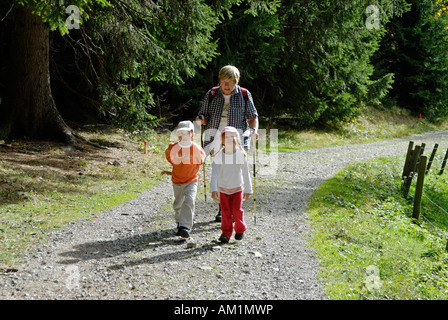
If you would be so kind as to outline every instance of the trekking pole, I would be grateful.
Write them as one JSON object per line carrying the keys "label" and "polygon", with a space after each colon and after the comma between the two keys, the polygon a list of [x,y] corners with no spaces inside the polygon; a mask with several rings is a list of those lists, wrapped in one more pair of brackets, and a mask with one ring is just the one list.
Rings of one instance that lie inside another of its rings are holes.
{"label": "trekking pole", "polygon": [[[258,141],[254,140],[253,160],[253,176],[254,180],[253,185],[253,191],[254,209],[253,213],[254,219],[254,225],[256,225],[256,156],[257,146],[257,142]],[[252,130],[255,131],[255,129]]]}
{"label": "trekking pole", "polygon": [[[205,170],[205,166],[206,158],[208,157],[205,157],[203,165],[203,174],[204,190],[204,194],[205,202],[207,202],[206,182]],[[204,149],[203,132],[203,128],[202,121],[203,115],[199,113],[198,118],[201,119],[201,145],[202,149]]]}

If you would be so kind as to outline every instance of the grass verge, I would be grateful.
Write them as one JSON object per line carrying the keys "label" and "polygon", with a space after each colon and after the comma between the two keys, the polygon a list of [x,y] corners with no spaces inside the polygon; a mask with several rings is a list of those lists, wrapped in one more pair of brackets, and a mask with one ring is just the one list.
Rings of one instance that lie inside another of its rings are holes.
{"label": "grass verge", "polygon": [[[47,232],[63,227],[68,222],[79,219],[94,219],[97,213],[136,197],[143,191],[149,189],[163,178],[159,172],[172,169],[165,159],[163,153],[170,140],[170,134],[149,133],[138,140],[130,138],[121,131],[107,128],[79,131],[85,138],[109,148],[105,150],[92,148],[86,145],[84,151],[67,150],[66,146],[45,142],[36,142],[16,141],[7,146],[0,140],[0,270],[20,263],[21,253],[32,243],[44,240]],[[402,110],[382,111],[368,108],[360,118],[341,129],[330,131],[301,131],[279,128],[279,151],[296,150],[364,142],[405,136],[417,133],[448,128],[447,123],[435,126],[414,118]],[[148,141],[148,154],[142,154],[144,140]],[[203,196],[202,188],[198,188],[198,196]],[[200,134],[195,137],[197,143],[200,143]]]}
{"label": "grass verge", "polygon": [[[431,202],[424,196],[421,217],[418,224],[412,222],[412,200],[403,198],[400,191],[402,166],[404,162],[404,157],[373,160],[349,165],[335,176],[320,186],[311,199],[308,212],[315,231],[312,237],[312,246],[317,250],[322,267],[321,276],[326,284],[326,291],[331,299],[448,299],[448,255],[446,251],[448,223],[446,213],[436,211],[432,202],[438,203],[442,210],[448,211],[448,178],[432,173],[428,174],[425,180],[425,193]],[[414,192],[413,185],[410,194]],[[434,166],[439,167],[437,161]]]}
{"label": "grass verge", "polygon": [[406,137],[416,134],[438,130],[444,130],[448,129],[448,121],[437,124],[433,124],[414,116],[404,109],[381,110],[371,107],[366,107],[360,117],[350,122],[345,123],[341,128],[327,130],[319,129],[306,130],[298,131],[291,127],[278,128],[278,149],[280,152],[316,148],[337,146],[349,144],[356,144],[373,142],[383,140]]}
{"label": "grass verge", "polygon": [[74,150],[62,145],[45,142],[33,142],[17,141],[0,148],[0,268],[10,268],[20,263],[22,252],[32,243],[43,241],[49,231],[62,227],[68,222],[80,219],[95,219],[97,213],[137,197],[142,192],[149,189],[162,179],[161,170],[170,170],[163,153],[169,141],[169,136],[154,134],[147,138],[149,149],[148,154],[143,154],[143,142],[132,139],[118,130],[89,130],[82,133],[88,140],[109,147],[105,150],[84,145],[85,150]]}

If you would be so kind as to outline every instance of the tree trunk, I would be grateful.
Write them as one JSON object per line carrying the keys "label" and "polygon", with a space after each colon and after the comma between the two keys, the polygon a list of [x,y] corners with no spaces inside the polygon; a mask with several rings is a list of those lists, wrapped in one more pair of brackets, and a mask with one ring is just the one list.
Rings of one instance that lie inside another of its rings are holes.
{"label": "tree trunk", "polygon": [[49,28],[39,16],[32,14],[31,8],[16,9],[14,17],[14,27],[12,32],[8,70],[9,74],[6,94],[2,104],[0,104],[0,138],[9,138],[13,137],[56,140],[76,144],[73,132],[66,124],[57,109],[51,93],[49,63]]}

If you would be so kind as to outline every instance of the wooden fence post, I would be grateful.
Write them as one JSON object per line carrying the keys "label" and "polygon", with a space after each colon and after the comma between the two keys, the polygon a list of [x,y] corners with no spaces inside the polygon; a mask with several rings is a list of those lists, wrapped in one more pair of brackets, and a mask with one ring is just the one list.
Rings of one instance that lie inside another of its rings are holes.
{"label": "wooden fence post", "polygon": [[415,173],[418,167],[419,168],[420,155],[421,156],[422,156],[425,150],[426,144],[424,143],[422,143],[420,149],[419,156],[417,157],[417,161],[416,166],[414,170]]}
{"label": "wooden fence post", "polygon": [[410,163],[412,159],[413,150],[414,142],[412,141],[410,141],[408,147],[408,149],[402,175],[402,179],[404,179],[404,177],[408,176],[409,173],[408,170],[410,166]]}
{"label": "wooden fence post", "polygon": [[409,172],[407,176],[405,176],[402,187],[403,195],[406,199],[409,192],[409,189],[411,185],[414,173],[416,172],[417,164],[418,160],[420,156],[420,146],[416,146],[413,152],[412,158],[409,169]]}
{"label": "wooden fence post", "polygon": [[429,160],[428,163],[425,173],[426,174],[428,173],[430,169],[436,153],[438,149],[439,144],[435,144]]}
{"label": "wooden fence post", "polygon": [[421,202],[423,191],[424,180],[427,161],[427,156],[421,156],[420,158],[420,162],[418,171],[418,175],[415,193],[414,200],[413,213],[412,218],[418,221],[420,213],[421,207]]}
{"label": "wooden fence post", "polygon": [[440,175],[443,174],[448,158],[448,148],[447,150],[443,160],[441,170],[439,173]]}

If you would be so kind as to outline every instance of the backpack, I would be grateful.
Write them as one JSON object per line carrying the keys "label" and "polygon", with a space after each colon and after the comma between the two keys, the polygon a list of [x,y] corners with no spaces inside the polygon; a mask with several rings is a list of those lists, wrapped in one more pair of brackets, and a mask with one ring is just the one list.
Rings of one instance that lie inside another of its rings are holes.
{"label": "backpack", "polygon": [[[209,95],[209,105],[213,99],[216,93],[219,87],[220,86],[215,86],[217,87],[213,87]],[[247,99],[248,101],[247,93],[247,89],[240,87],[241,91],[242,94],[245,101],[246,106],[247,104]]]}

